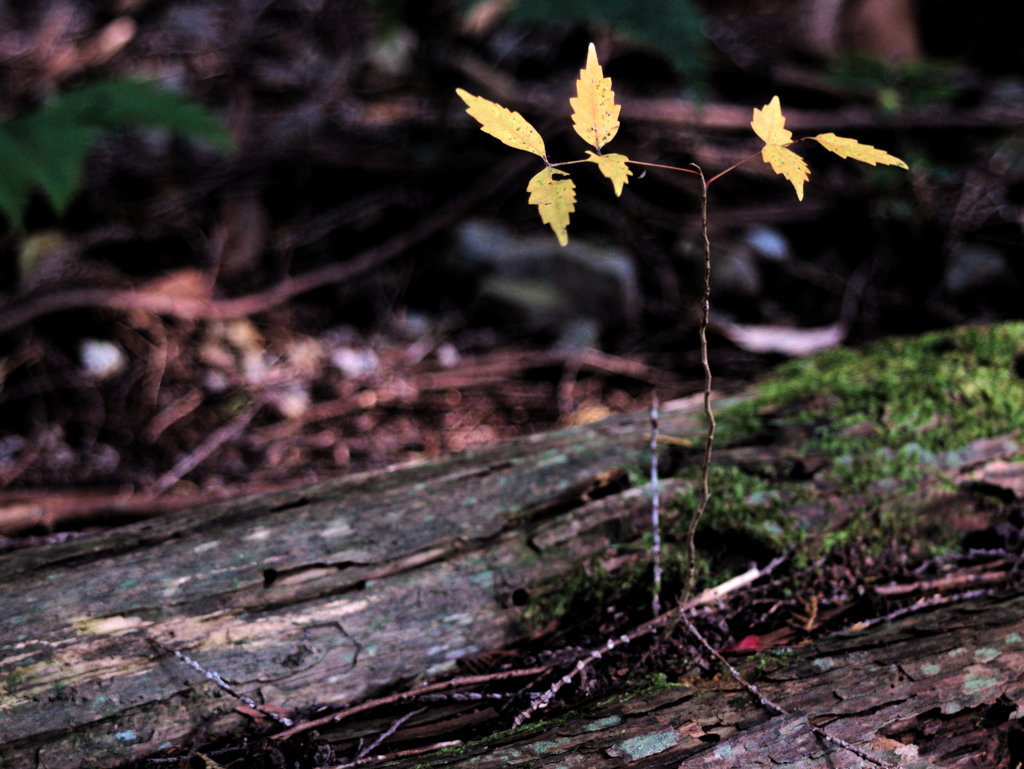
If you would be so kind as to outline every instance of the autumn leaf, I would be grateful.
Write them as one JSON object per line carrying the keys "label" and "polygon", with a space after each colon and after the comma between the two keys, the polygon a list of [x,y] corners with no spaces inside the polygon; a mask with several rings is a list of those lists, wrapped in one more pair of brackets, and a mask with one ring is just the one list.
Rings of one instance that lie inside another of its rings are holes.
{"label": "autumn leaf", "polygon": [[833,132],[810,137],[817,141],[826,149],[844,158],[850,158],[874,165],[878,164],[899,166],[904,169],[909,169],[905,162],[885,152],[870,145],[861,144],[854,139],[836,136]]}
{"label": "autumn leaf", "polygon": [[587,150],[588,160],[597,164],[602,174],[612,181],[616,196],[620,196],[624,184],[628,183],[628,177],[633,175],[626,164],[629,158],[620,154],[598,155]]}
{"label": "autumn leaf", "polygon": [[533,153],[545,159],[546,155],[543,139],[532,125],[517,112],[513,112],[498,104],[481,97],[470,94],[462,89],[456,89],[456,92],[468,106],[467,113],[481,123],[481,130],[511,147]]}
{"label": "autumn leaf", "polygon": [[[530,193],[529,203],[537,205],[543,222],[550,225],[562,246],[568,245],[567,229],[570,215],[575,209],[575,185],[566,173],[548,167],[534,176],[529,183],[526,191]],[[556,178],[556,174],[560,176],[567,178]]]}
{"label": "autumn leaf", "polygon": [[597,59],[595,46],[592,42],[589,47],[586,67],[580,71],[580,77],[576,84],[578,96],[570,99],[573,112],[574,129],[586,142],[594,146],[597,151],[615,136],[619,128],[618,116],[620,111],[620,106],[614,103],[614,94],[611,88],[611,79],[603,77],[603,71]]}
{"label": "autumn leaf", "polygon": [[809,170],[804,160],[785,146],[792,142],[792,133],[784,128],[785,119],[782,114],[779,98],[775,96],[772,101],[761,109],[754,108],[751,125],[754,131],[766,144],[761,153],[764,162],[769,164],[776,173],[782,175],[793,184],[800,201],[803,196],[803,186],[809,176]]}

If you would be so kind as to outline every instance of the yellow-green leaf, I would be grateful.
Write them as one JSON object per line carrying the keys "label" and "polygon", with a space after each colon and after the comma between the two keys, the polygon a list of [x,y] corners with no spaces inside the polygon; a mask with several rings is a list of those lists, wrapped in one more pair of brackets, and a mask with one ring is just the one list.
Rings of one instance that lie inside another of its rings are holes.
{"label": "yellow-green leaf", "polygon": [[804,160],[785,146],[792,143],[792,133],[784,128],[785,119],[781,112],[779,96],[774,96],[772,100],[761,109],[754,108],[751,125],[756,134],[767,144],[761,151],[764,162],[770,164],[775,173],[782,175],[793,184],[800,201],[803,196],[803,186],[809,175],[809,170]]}
{"label": "yellow-green leaf", "polygon": [[543,139],[532,125],[517,112],[513,112],[498,104],[481,97],[470,94],[462,89],[456,89],[456,92],[468,106],[467,113],[481,123],[482,131],[496,138],[511,147],[533,153],[543,158],[546,157]]}
{"label": "yellow-green leaf", "polygon": [[587,142],[598,150],[614,137],[620,126],[618,119],[621,106],[614,104],[614,94],[611,88],[611,78],[604,78],[602,68],[598,62],[595,47],[592,42],[589,47],[586,67],[580,71],[580,77],[577,83],[577,96],[570,99],[573,112],[574,129]]}
{"label": "yellow-green leaf", "polygon": [[774,96],[770,103],[766,105],[761,109],[754,108],[751,125],[756,134],[768,145],[785,145],[792,142],[792,133],[784,128],[785,120],[781,112],[779,96]]}
{"label": "yellow-green leaf", "polygon": [[904,161],[870,145],[861,144],[854,139],[836,136],[833,132],[811,137],[828,150],[844,158],[852,158],[873,165],[879,164],[892,165],[907,169],[909,168]]}
{"label": "yellow-green leaf", "polygon": [[765,163],[769,163],[775,172],[782,175],[794,185],[799,201],[803,199],[803,186],[809,175],[809,169],[805,162],[799,155],[784,147],[773,144],[765,146],[762,150],[762,157]]}
{"label": "yellow-green leaf", "polygon": [[[567,229],[570,215],[575,209],[575,186],[566,173],[548,167],[534,176],[529,182],[527,190],[530,194],[529,203],[537,205],[543,222],[550,225],[562,246],[568,245]],[[566,178],[556,178],[556,174],[560,176]]]}
{"label": "yellow-green leaf", "polygon": [[587,150],[588,159],[597,164],[602,174],[612,181],[616,196],[620,196],[624,184],[628,183],[628,177],[633,175],[626,164],[629,158],[620,154],[598,155]]}

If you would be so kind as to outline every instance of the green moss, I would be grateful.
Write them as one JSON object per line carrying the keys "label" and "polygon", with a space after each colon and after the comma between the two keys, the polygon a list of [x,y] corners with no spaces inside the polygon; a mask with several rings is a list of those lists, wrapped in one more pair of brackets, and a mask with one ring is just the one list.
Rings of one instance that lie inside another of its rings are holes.
{"label": "green moss", "polygon": [[[741,533],[770,550],[778,552],[801,540],[803,534],[794,518],[784,512],[785,508],[806,497],[804,490],[794,485],[784,489],[764,478],[747,472],[734,465],[724,466],[712,465],[709,474],[710,499],[699,524],[698,533],[730,534]],[[700,491],[696,483],[691,490],[676,497],[671,506],[675,521],[671,533],[680,542],[684,541],[690,518],[699,505]],[[699,476],[699,468],[692,468],[687,472],[695,481]]]}
{"label": "green moss", "polygon": [[1007,432],[1024,423],[1024,322],[929,333],[915,338],[895,338],[874,343],[862,350],[838,349],[782,366],[760,388],[760,398],[740,409],[747,416],[754,414],[774,416],[778,424],[822,423],[811,446],[835,454],[861,453],[884,446],[897,447],[913,442],[932,452],[959,448],[974,440]]}

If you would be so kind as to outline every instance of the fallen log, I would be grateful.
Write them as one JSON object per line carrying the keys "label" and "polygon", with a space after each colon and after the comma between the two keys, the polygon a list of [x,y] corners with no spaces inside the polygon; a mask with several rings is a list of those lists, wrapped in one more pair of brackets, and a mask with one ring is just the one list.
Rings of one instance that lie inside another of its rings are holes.
{"label": "fallen log", "polygon": [[[459,657],[500,649],[525,637],[516,596],[544,593],[583,562],[604,553],[610,541],[627,542],[646,528],[648,501],[644,488],[630,488],[628,471],[644,464],[649,429],[646,414],[632,414],[419,463],[219,504],[0,557],[0,754],[4,768],[111,766],[146,757],[193,734],[211,716],[237,703],[152,643],[183,652],[259,703],[300,709],[317,704],[340,705],[394,691],[451,669]],[[1008,597],[925,613],[892,625],[816,643],[765,685],[793,716],[773,718],[742,693],[707,692],[703,683],[653,692],[627,689],[585,715],[465,748],[475,766],[534,761],[564,766],[744,765],[766,760],[812,766],[853,765],[799,727],[807,717],[868,750],[900,750],[892,742],[918,746],[928,736],[942,755],[977,758],[988,749],[978,742],[956,748],[940,726],[966,712],[960,735],[999,708],[1004,732],[1016,723],[1022,706],[1021,596]],[[899,512],[967,503],[949,479],[967,478],[989,460],[1019,457],[1020,446],[1011,434],[937,456],[914,449],[938,470],[908,489],[883,483]],[[675,459],[699,461],[703,421],[700,398],[662,413],[662,433],[694,446]],[[762,464],[770,453],[761,439],[734,435],[732,444],[716,454],[716,462]],[[981,331],[970,331],[942,344],[926,339],[926,349],[986,349]],[[728,435],[730,415],[759,394],[758,386],[738,398],[717,401],[721,435]],[[839,507],[803,504],[809,526],[829,526]],[[1019,384],[1005,377],[1007,365],[986,352],[999,376],[1003,394]],[[219,719],[215,728],[239,734],[242,715]],[[1020,354],[1016,327],[1002,328],[1011,356]],[[457,766],[458,753],[415,760]],[[775,450],[775,459],[794,460],[793,448]],[[941,384],[959,408],[966,397]],[[976,395],[978,387],[965,382],[961,392]],[[896,413],[878,408],[883,423]]]}
{"label": "fallen log", "polygon": [[[623,489],[624,468],[642,462],[646,417],[630,414],[593,425],[525,438],[454,456],[187,511],[42,548],[0,555],[0,720],[0,753],[4,768],[110,766],[147,755],[184,738],[222,704],[222,696],[174,658],[155,650],[149,639],[183,652],[258,701],[284,706],[350,702],[451,668],[460,656],[499,648],[523,637],[513,592],[542,590],[608,545],[606,529],[633,514],[646,515],[643,490]],[[699,413],[686,410],[665,416],[665,427],[680,435],[700,433]],[[240,725],[228,719],[219,725],[227,730]]]}
{"label": "fallen log", "polygon": [[394,769],[421,767],[471,767],[482,769],[523,766],[582,767],[597,769],[625,767],[707,769],[800,767],[808,769],[868,766],[861,758],[812,734],[809,723],[868,752],[876,760],[906,769],[946,766],[1016,767],[1024,755],[1024,590],[997,597],[918,613],[891,624],[824,640],[771,661],[767,671],[764,657],[738,665],[763,694],[790,712],[787,716],[775,715],[727,676],[688,680],[658,689],[627,690],[581,712],[559,716],[558,721],[450,748],[436,756],[420,756],[388,763]]}

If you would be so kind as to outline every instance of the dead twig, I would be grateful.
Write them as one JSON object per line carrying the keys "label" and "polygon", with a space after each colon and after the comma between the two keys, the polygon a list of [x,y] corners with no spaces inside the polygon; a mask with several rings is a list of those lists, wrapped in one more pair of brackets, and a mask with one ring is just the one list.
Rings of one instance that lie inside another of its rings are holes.
{"label": "dead twig", "polygon": [[223,444],[240,434],[248,425],[261,407],[260,403],[252,403],[247,406],[239,416],[213,433],[199,446],[160,477],[148,493],[152,496],[158,496],[175,484],[178,480],[196,467],[201,463]]}
{"label": "dead twig", "polygon": [[[749,682],[716,650],[709,644],[694,626],[684,612],[680,612],[679,617],[689,633],[726,669],[735,680],[757,698],[761,705],[782,715],[789,715],[787,711],[761,693],[754,685]],[[876,759],[857,747],[841,739],[830,735],[819,727],[808,722],[808,728],[819,737],[853,753],[862,759],[885,769],[896,769],[893,765]]]}
{"label": "dead twig", "polygon": [[339,721],[361,712],[415,698],[427,694],[467,686],[473,686],[513,678],[539,675],[549,670],[550,665],[519,670],[503,671],[498,673],[460,677],[361,703],[332,714],[298,724],[287,730],[271,737],[274,741],[280,741],[326,724]]}

